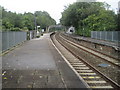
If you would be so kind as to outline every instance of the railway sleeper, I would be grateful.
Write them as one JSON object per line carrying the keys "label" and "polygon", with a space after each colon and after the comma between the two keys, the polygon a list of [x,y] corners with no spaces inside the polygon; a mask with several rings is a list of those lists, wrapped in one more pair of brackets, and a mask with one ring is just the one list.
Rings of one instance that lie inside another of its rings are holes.
{"label": "railway sleeper", "polygon": [[[88,85],[92,88],[106,88],[104,89],[109,88],[114,88],[109,84],[110,83],[103,80],[105,79],[103,79],[95,73],[93,72],[95,71],[90,70],[90,68],[85,65],[85,64],[80,61],[78,60],[80,59],[72,59],[68,60],[70,63],[79,74],[86,82],[87,84],[88,82]],[[64,43],[64,39],[63,41],[62,38],[60,42],[62,43],[62,40]]]}
{"label": "railway sleeper", "polygon": [[72,65],[85,65],[82,63],[69,63]]}
{"label": "railway sleeper", "polygon": [[105,83],[99,82],[94,83],[94,81],[92,84],[92,80],[89,84],[89,81],[87,84],[90,86],[100,86],[104,87],[107,86],[111,86],[112,87],[109,83]]}
{"label": "railway sleeper", "polygon": [[71,64],[77,63],[80,64],[84,64],[82,62],[78,61],[72,61],[68,60]]}
{"label": "railway sleeper", "polygon": [[83,72],[93,72],[93,70],[77,70],[78,73]]}
{"label": "railway sleeper", "polygon": [[79,65],[80,64],[77,65],[75,64],[71,66],[76,67],[85,67],[87,66],[83,64]]}
{"label": "railway sleeper", "polygon": [[79,62],[71,62],[72,65],[80,65],[85,63]]}
{"label": "railway sleeper", "polygon": [[73,67],[77,70],[87,70],[91,68],[88,67]]}
{"label": "railway sleeper", "polygon": [[95,78],[89,79],[90,78],[86,79],[84,77],[85,82],[92,88],[97,88],[99,87],[97,86],[101,86],[98,88],[103,88],[104,86],[107,90],[107,88],[114,88],[112,86],[101,78],[93,79]]}
{"label": "railway sleeper", "polygon": [[85,82],[89,83],[89,84],[93,83],[92,84],[96,83],[100,84],[104,84],[107,83],[107,82],[103,80],[99,81],[96,80],[92,81],[85,80]]}
{"label": "railway sleeper", "polygon": [[98,74],[91,72],[93,73],[78,73],[81,75],[90,75],[88,76],[92,75],[96,75]]}
{"label": "railway sleeper", "polygon": [[90,88],[98,88],[101,89],[99,88],[103,89],[101,88],[105,89],[109,89],[112,88],[110,89],[114,88],[110,85],[106,86],[90,86]]}

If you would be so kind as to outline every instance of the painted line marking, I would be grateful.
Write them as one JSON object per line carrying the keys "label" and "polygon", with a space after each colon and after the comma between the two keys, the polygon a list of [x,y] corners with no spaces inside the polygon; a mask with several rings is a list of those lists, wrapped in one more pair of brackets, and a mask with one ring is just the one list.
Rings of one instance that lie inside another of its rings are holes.
{"label": "painted line marking", "polygon": [[5,70],[2,74],[2,76],[4,76],[6,72]]}

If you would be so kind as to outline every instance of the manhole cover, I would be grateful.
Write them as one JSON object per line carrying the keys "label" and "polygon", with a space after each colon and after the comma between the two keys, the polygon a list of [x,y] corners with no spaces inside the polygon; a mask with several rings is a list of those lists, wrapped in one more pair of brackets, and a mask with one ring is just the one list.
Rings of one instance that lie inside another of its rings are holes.
{"label": "manhole cover", "polygon": [[97,66],[102,67],[107,67],[111,65],[107,64],[100,64]]}

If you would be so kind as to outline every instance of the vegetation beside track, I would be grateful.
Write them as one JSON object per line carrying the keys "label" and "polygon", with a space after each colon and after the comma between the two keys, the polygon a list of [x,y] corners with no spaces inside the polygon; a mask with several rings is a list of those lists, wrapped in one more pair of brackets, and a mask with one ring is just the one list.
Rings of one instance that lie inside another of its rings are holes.
{"label": "vegetation beside track", "polygon": [[76,34],[87,36],[90,36],[91,31],[118,31],[119,29],[118,24],[117,26],[117,22],[119,22],[118,15],[113,11],[109,9],[110,7],[111,6],[106,3],[100,2],[92,2],[88,3],[84,2],[78,2],[74,3],[70,5],[65,7],[65,9],[62,13],[62,18],[60,20],[62,25],[69,26],[74,26],[76,29]]}

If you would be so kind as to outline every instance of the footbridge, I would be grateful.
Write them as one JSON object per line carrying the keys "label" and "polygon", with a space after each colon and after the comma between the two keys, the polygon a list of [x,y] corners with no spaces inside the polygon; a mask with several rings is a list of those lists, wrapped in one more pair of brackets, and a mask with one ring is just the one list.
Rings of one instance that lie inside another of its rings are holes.
{"label": "footbridge", "polygon": [[51,29],[56,29],[54,28],[58,29],[57,28],[61,29],[59,28],[65,29],[65,26],[61,25],[51,25],[46,29],[48,33],[49,32],[50,32]]}

